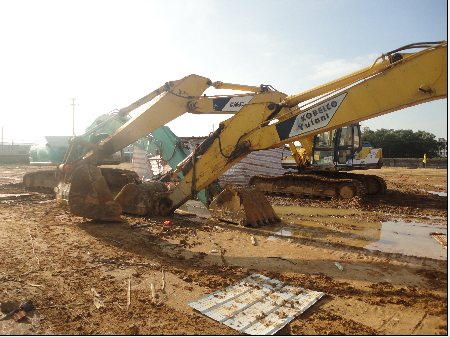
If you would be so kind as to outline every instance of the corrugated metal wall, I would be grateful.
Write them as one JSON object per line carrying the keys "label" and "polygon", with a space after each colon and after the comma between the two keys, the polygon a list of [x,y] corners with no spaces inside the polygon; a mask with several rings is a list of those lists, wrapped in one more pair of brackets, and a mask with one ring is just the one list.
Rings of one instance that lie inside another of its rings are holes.
{"label": "corrugated metal wall", "polygon": [[281,162],[283,152],[283,148],[281,147],[276,149],[264,150],[256,151],[251,153],[245,158],[228,170],[219,178],[219,182],[223,183],[238,184],[247,184],[250,178],[255,175],[270,175],[274,176],[283,174],[290,170],[282,169]]}
{"label": "corrugated metal wall", "polygon": [[[281,165],[281,161],[283,153],[283,147],[275,149],[255,151],[251,153],[245,158],[224,173],[219,179],[219,183],[238,184],[247,184],[250,178],[255,175],[270,175],[274,176],[283,174],[289,170],[283,169]],[[148,153],[135,147],[133,151],[132,169],[137,172],[141,178],[148,179],[161,173],[167,173],[170,169],[169,165],[164,165],[159,156],[155,156],[147,158]],[[195,145],[199,144],[205,139],[197,138],[182,138],[191,153]],[[289,155],[290,151],[288,149],[285,155]]]}

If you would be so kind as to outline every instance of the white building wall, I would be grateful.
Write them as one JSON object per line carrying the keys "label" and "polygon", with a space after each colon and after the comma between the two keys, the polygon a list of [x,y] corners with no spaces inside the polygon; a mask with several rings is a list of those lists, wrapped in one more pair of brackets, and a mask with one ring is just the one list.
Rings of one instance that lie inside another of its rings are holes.
{"label": "white building wall", "polygon": [[443,138],[439,138],[438,141],[440,144],[440,148],[439,153],[440,157],[447,158],[448,156],[448,142]]}

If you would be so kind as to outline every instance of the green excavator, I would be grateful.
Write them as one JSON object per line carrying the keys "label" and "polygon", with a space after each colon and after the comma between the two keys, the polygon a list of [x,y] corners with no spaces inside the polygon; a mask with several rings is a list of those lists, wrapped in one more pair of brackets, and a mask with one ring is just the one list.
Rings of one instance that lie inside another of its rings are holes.
{"label": "green excavator", "polygon": [[[166,125],[161,127],[142,137],[130,145],[143,150],[153,155],[157,155],[174,170],[179,163],[189,156],[190,152],[181,139],[177,136]],[[85,133],[81,137],[82,141],[74,151],[76,157],[82,157],[92,149],[82,144],[98,144],[109,136],[131,119],[128,115],[123,117],[114,114],[104,114],[98,117],[85,129]],[[58,137],[64,139],[54,146],[50,144],[34,146],[30,148],[30,164],[42,166],[47,165],[56,166],[63,161],[69,146],[69,141],[65,145],[64,140],[71,137]],[[54,169],[28,173],[24,175],[23,182],[27,190],[53,193],[57,183]],[[140,178],[135,171],[120,169],[113,169],[104,167],[100,169],[104,175],[108,175],[108,187],[119,192],[125,182],[139,181]],[[206,205],[212,200],[214,194],[220,193],[222,188],[215,182],[197,194],[198,199]],[[125,157],[124,149],[104,158],[100,161],[98,165],[117,165],[123,162]],[[166,183],[176,178],[169,173],[157,179],[162,183]],[[178,172],[178,178],[183,179],[183,172]],[[165,189],[161,184],[160,188]]]}

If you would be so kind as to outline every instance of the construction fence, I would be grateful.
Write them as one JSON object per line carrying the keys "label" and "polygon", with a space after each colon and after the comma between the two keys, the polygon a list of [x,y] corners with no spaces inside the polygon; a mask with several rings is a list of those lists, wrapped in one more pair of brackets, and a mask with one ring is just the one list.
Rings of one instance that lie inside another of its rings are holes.
{"label": "construction fence", "polygon": [[423,158],[383,158],[383,167],[398,167],[421,168],[431,168],[448,169],[448,161],[446,158],[442,159],[426,159],[426,165],[423,161]]}

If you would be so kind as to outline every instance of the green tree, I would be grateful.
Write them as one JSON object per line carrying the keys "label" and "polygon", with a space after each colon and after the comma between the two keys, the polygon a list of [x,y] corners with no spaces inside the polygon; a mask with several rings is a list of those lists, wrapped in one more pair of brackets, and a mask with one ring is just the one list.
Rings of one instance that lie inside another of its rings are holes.
{"label": "green tree", "polygon": [[387,158],[421,158],[425,153],[428,158],[433,158],[438,156],[439,150],[439,144],[435,137],[435,135],[424,131],[413,132],[412,130],[405,130],[383,129],[373,131],[366,127],[362,130],[362,139],[371,143],[372,146],[382,148],[383,156]]}

